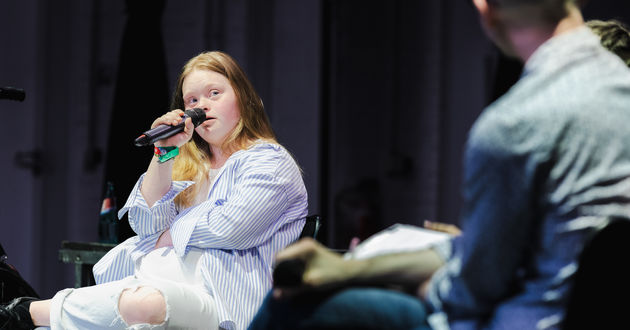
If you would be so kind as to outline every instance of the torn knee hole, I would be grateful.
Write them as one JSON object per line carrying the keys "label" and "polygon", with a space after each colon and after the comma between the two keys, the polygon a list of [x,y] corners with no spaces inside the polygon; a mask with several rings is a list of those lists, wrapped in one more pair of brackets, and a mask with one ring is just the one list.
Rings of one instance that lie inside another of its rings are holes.
{"label": "torn knee hole", "polygon": [[125,289],[121,294],[118,303],[118,308],[120,315],[125,323],[129,325],[138,324],[160,324],[164,322],[166,318],[166,302],[161,292],[156,289],[149,287],[140,287],[136,289]]}

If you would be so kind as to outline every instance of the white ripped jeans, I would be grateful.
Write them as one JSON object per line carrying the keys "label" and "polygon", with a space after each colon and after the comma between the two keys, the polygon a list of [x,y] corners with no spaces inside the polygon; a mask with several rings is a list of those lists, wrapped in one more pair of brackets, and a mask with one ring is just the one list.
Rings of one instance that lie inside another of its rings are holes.
{"label": "white ripped jeans", "polygon": [[[172,248],[160,248],[143,257],[135,275],[127,277],[121,280],[88,287],[73,289],[66,289],[59,292],[52,298],[50,312],[51,329],[88,329],[92,330],[101,329],[218,329],[218,321],[214,299],[204,289],[199,270],[197,266],[202,255],[201,250],[192,250],[182,259],[176,256]],[[125,323],[119,311],[119,299],[123,291],[128,290],[133,291],[142,287],[150,287],[159,291],[165,299],[166,305],[166,314],[165,321],[160,324],[139,324],[129,325]]]}

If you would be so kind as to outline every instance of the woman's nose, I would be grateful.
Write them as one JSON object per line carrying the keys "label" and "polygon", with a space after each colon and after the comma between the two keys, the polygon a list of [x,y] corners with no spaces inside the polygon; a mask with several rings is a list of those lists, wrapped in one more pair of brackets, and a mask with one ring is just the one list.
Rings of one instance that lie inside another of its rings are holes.
{"label": "woman's nose", "polygon": [[204,98],[200,99],[197,105],[197,107],[203,109],[205,111],[209,111],[210,109],[209,104],[208,106],[209,101]]}

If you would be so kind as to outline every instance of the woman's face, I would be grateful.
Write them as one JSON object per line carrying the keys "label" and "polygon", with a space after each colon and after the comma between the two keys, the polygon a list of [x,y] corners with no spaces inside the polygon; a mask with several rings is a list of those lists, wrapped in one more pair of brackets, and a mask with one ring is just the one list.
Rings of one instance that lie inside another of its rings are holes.
{"label": "woman's face", "polygon": [[213,71],[196,69],[189,73],[184,79],[182,86],[183,99],[186,109],[201,108],[205,110],[207,118],[211,118],[204,122],[195,129],[200,136],[213,147],[220,147],[223,142],[228,135],[235,127],[240,119],[240,113],[236,96],[232,87],[227,78],[221,74]]}

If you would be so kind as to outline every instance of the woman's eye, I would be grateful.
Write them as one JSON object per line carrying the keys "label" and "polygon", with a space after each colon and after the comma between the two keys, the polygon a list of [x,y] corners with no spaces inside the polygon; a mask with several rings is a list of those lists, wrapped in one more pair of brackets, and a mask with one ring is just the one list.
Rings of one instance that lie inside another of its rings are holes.
{"label": "woman's eye", "polygon": [[213,90],[210,92],[210,96],[216,96],[220,94],[218,90]]}
{"label": "woman's eye", "polygon": [[197,102],[197,99],[195,98],[191,98],[188,100],[188,104],[193,104]]}

